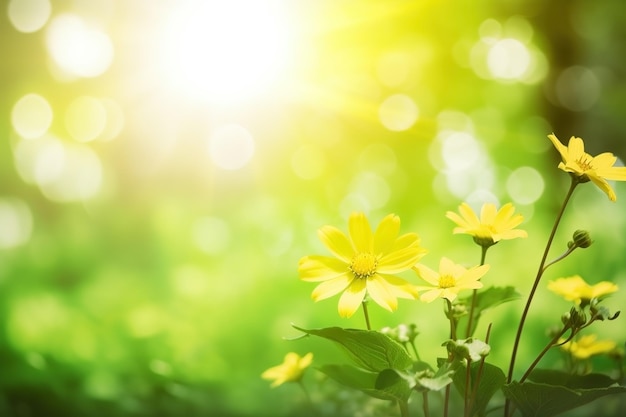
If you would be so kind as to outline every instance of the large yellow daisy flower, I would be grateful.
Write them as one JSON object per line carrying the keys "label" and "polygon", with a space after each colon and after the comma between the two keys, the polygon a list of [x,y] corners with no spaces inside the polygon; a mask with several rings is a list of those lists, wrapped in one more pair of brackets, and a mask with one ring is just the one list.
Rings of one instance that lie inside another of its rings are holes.
{"label": "large yellow daisy flower", "polygon": [[562,157],[562,162],[557,166],[562,170],[577,176],[584,182],[590,180],[604,192],[606,193],[611,201],[616,201],[616,196],[613,190],[606,180],[626,181],[626,167],[613,167],[617,159],[612,153],[608,152],[602,153],[594,157],[584,151],[584,143],[582,139],[577,137],[571,137],[566,148],[553,133],[548,136]]}
{"label": "large yellow daisy flower", "polygon": [[417,274],[431,285],[429,286],[417,286],[418,291],[427,291],[421,294],[420,299],[425,302],[431,302],[438,298],[445,298],[450,301],[454,301],[460,291],[467,289],[475,289],[482,288],[483,284],[479,280],[489,269],[489,265],[476,266],[468,269],[451,261],[449,258],[442,257],[439,267],[439,273],[421,264],[416,265],[414,269]]}
{"label": "large yellow daisy flower", "polygon": [[570,277],[562,278],[549,282],[547,288],[551,291],[563,297],[569,301],[574,301],[579,306],[584,299],[587,302],[594,298],[601,298],[607,295],[618,291],[618,286],[612,282],[604,281],[598,283],[594,285],[589,285],[580,275],[575,275]]}
{"label": "large yellow daisy flower", "polygon": [[480,219],[468,204],[464,202],[459,207],[459,211],[460,215],[451,211],[446,212],[446,217],[455,222],[459,226],[454,228],[453,234],[463,233],[472,235],[477,243],[483,245],[488,245],[496,243],[501,240],[527,237],[527,231],[515,228],[523,222],[523,217],[520,213],[514,215],[515,209],[511,203],[504,204],[498,211],[493,203],[486,203],[481,207]]}
{"label": "large yellow daisy flower", "polygon": [[261,378],[268,380],[273,380],[271,387],[275,387],[287,382],[296,382],[300,381],[306,369],[312,363],[313,355],[311,352],[302,357],[292,351],[285,356],[283,363],[274,367],[268,369],[262,373]]}
{"label": "large yellow daisy flower", "polygon": [[414,299],[418,296],[415,287],[405,280],[393,275],[412,268],[426,252],[419,244],[420,240],[417,234],[409,233],[399,236],[400,220],[398,216],[391,214],[385,217],[373,233],[366,217],[363,213],[352,213],[349,218],[349,237],[335,227],[323,226],[318,233],[321,240],[336,258],[323,256],[307,256],[302,258],[299,263],[300,280],[312,282],[322,282],[313,290],[312,297],[316,302],[343,292],[339,300],[338,309],[340,316],[349,317],[353,315],[367,294],[378,304],[391,312],[397,308],[397,297]]}

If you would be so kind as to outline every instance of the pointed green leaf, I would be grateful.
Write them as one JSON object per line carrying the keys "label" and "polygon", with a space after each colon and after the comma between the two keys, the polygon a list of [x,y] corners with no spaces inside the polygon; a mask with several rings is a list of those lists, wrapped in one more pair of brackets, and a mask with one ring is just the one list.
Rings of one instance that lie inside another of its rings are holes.
{"label": "pointed green leaf", "polygon": [[409,383],[394,370],[390,369],[386,369],[379,373],[375,383],[375,388],[380,391],[382,391],[399,401],[404,402],[408,401],[412,391]]}
{"label": "pointed green leaf", "polygon": [[[521,296],[514,287],[510,286],[504,287],[498,287],[492,286],[477,291],[476,298],[476,304],[474,308],[474,318],[472,328],[469,336],[473,335],[483,311],[484,311],[497,306],[503,303],[519,299]],[[464,315],[459,320],[457,326],[463,332],[460,334],[465,334],[465,330],[467,329],[468,315]],[[459,298],[458,302],[466,305],[469,314],[469,311],[472,299],[472,295]]]}
{"label": "pointed green leaf", "polygon": [[[481,375],[479,384],[470,414],[471,416],[478,415],[483,415],[490,400],[493,396],[504,384],[506,380],[504,372],[499,368],[488,363],[484,363],[480,371]],[[463,397],[464,396],[466,385],[466,367],[462,367],[454,374],[454,384]],[[472,363],[470,367],[471,384],[476,380],[481,364],[479,363]],[[474,390],[472,384],[470,390]]]}
{"label": "pointed green leaf", "polygon": [[294,326],[294,328],[310,335],[314,335],[320,337],[333,341],[342,347],[355,362],[359,366],[366,370],[376,372],[380,372],[386,369],[405,370],[412,366],[412,359],[401,345],[382,333],[375,331],[352,329],[345,329],[337,327],[333,327],[320,329],[305,329]]}
{"label": "pointed green leaf", "polygon": [[612,394],[626,393],[626,387],[619,385],[605,375],[593,374],[579,376],[567,374],[559,371],[537,370],[529,377],[533,380],[520,383],[515,381],[502,387],[504,394],[513,401],[524,416],[539,417],[550,417],[581,406],[601,397]]}

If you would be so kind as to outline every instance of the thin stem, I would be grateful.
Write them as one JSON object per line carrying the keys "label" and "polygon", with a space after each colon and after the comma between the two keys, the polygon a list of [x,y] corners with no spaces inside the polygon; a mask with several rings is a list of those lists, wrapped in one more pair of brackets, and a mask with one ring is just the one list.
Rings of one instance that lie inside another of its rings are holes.
{"label": "thin stem", "polygon": [[448,417],[449,404],[450,392],[450,384],[448,384],[445,389],[444,405],[443,416],[444,417]]}
{"label": "thin stem", "polygon": [[423,401],[423,409],[424,417],[430,417],[429,409],[429,405],[428,396],[429,391],[425,391],[422,393]]}
{"label": "thin stem", "polygon": [[307,389],[302,380],[301,378],[298,382],[298,384],[301,388],[306,398],[306,400],[310,407],[313,414],[317,415],[317,410],[313,402]]}
{"label": "thin stem", "polygon": [[406,401],[398,401],[399,406],[400,410],[401,417],[409,417],[409,413],[408,402]]}
{"label": "thin stem", "polygon": [[[560,221],[563,216],[566,207],[578,183],[577,179],[572,176],[572,180],[570,186],[563,203],[557,216],[546,245],[538,270],[537,274],[532,287],[521,317],[515,338],[507,378],[507,384],[511,384],[512,380],[517,352],[526,318],[533,298],[543,273],[546,260]],[[505,401],[504,416],[507,417],[509,414],[510,401],[507,397]]]}
{"label": "thin stem", "polygon": [[[474,312],[476,304],[477,298],[477,291],[475,288],[473,291],[468,320],[466,332],[466,338],[471,337],[474,316]],[[480,266],[484,265],[487,251],[490,246],[481,246],[482,250],[481,251],[481,257]]]}
{"label": "thin stem", "polygon": [[417,361],[419,361],[421,360],[419,354],[413,341],[411,341],[410,344],[415,355]]}
{"label": "thin stem", "polygon": [[446,315],[447,316],[450,322],[450,339],[455,340],[457,339],[456,332],[456,327],[453,315],[452,306],[452,305],[451,301],[446,298],[445,300],[447,308]]}
{"label": "thin stem", "polygon": [[469,417],[470,413],[469,404],[469,396],[471,380],[471,361],[468,357],[466,367],[465,383],[464,402],[464,417]]}
{"label": "thin stem", "polygon": [[524,374],[520,379],[520,383],[524,382],[550,348],[552,348],[569,328],[570,327],[566,326],[557,334],[550,341],[544,348],[537,357],[532,363]]}
{"label": "thin stem", "polygon": [[[481,357],[480,363],[476,375],[475,381],[473,386],[471,395],[469,403],[469,409],[472,409],[475,402],[479,387],[480,382],[482,375],[484,369],[485,357]],[[489,342],[492,325],[492,323],[489,323],[486,334],[485,339],[485,343],[488,344]]]}
{"label": "thin stem", "polygon": [[367,300],[363,300],[362,303],[363,311],[364,313],[367,330],[371,330],[370,320],[369,317],[367,305]]}

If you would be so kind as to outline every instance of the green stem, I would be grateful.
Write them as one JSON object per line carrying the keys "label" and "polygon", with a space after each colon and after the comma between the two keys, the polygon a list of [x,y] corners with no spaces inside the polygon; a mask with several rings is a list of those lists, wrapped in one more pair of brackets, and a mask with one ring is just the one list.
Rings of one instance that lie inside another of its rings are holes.
{"label": "green stem", "polygon": [[422,393],[423,399],[423,409],[424,417],[428,417],[430,416],[429,409],[428,395],[429,391],[425,391]]}
{"label": "green stem", "polygon": [[471,376],[471,361],[468,357],[466,367],[465,383],[464,402],[464,417],[469,417],[470,413],[469,402],[469,397],[468,393],[470,392]]}
{"label": "green stem", "polygon": [[451,301],[446,298],[445,300],[447,308],[446,315],[448,318],[450,322],[450,339],[456,341],[457,338],[456,333],[456,326],[455,321],[453,315],[452,305]]}
{"label": "green stem", "polygon": [[363,311],[364,313],[367,330],[371,330],[370,320],[369,317],[367,305],[367,300],[363,300],[362,303]]}
{"label": "green stem", "polygon": [[[512,382],[516,357],[525,321],[534,295],[544,271],[544,266],[546,262],[547,256],[561,219],[562,218],[566,207],[579,181],[572,175],[572,181],[563,203],[557,216],[549,237],[539,266],[538,271],[525,306],[522,314],[516,334],[507,376],[507,385]],[[505,401],[504,413],[504,417],[508,417],[509,413],[510,401],[507,397]]]}
{"label": "green stem", "polygon": [[[468,407],[470,410],[473,408],[478,392],[479,386],[482,376],[483,371],[484,369],[485,357],[481,357],[479,367],[477,371],[470,398]],[[485,343],[489,345],[490,336],[492,325],[492,323],[489,323],[486,334],[485,339]]]}
{"label": "green stem", "polygon": [[408,401],[398,401],[399,406],[400,410],[401,417],[409,417],[409,414]]}
{"label": "green stem", "polygon": [[445,389],[444,408],[443,413],[443,417],[448,417],[449,404],[450,392],[450,384],[448,384]]}
{"label": "green stem", "polygon": [[532,363],[521,378],[519,382],[523,383],[550,348],[552,348],[569,328],[568,326],[564,326],[564,327],[558,334],[553,337],[550,341],[544,348],[537,357]]}
{"label": "green stem", "polygon": [[298,384],[301,388],[306,398],[306,400],[310,407],[313,414],[317,415],[317,410],[313,402],[307,389],[302,380],[301,378],[298,382]]}
{"label": "green stem", "polygon": [[[472,333],[472,329],[474,316],[474,312],[476,304],[477,298],[477,291],[475,288],[473,291],[468,320],[466,332],[466,338],[471,337]],[[480,266],[484,265],[487,251],[490,246],[481,246],[482,250],[481,253],[481,257]]]}

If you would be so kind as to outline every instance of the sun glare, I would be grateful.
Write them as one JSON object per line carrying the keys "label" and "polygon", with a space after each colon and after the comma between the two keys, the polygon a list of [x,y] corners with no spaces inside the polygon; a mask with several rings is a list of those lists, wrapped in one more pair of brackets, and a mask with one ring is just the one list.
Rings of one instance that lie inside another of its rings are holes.
{"label": "sun glare", "polygon": [[191,2],[172,18],[164,43],[163,66],[171,83],[178,90],[214,104],[231,104],[256,96],[269,90],[274,82],[280,78],[286,68],[288,55],[288,39],[287,20],[278,0],[237,0],[231,1],[211,0]]}

